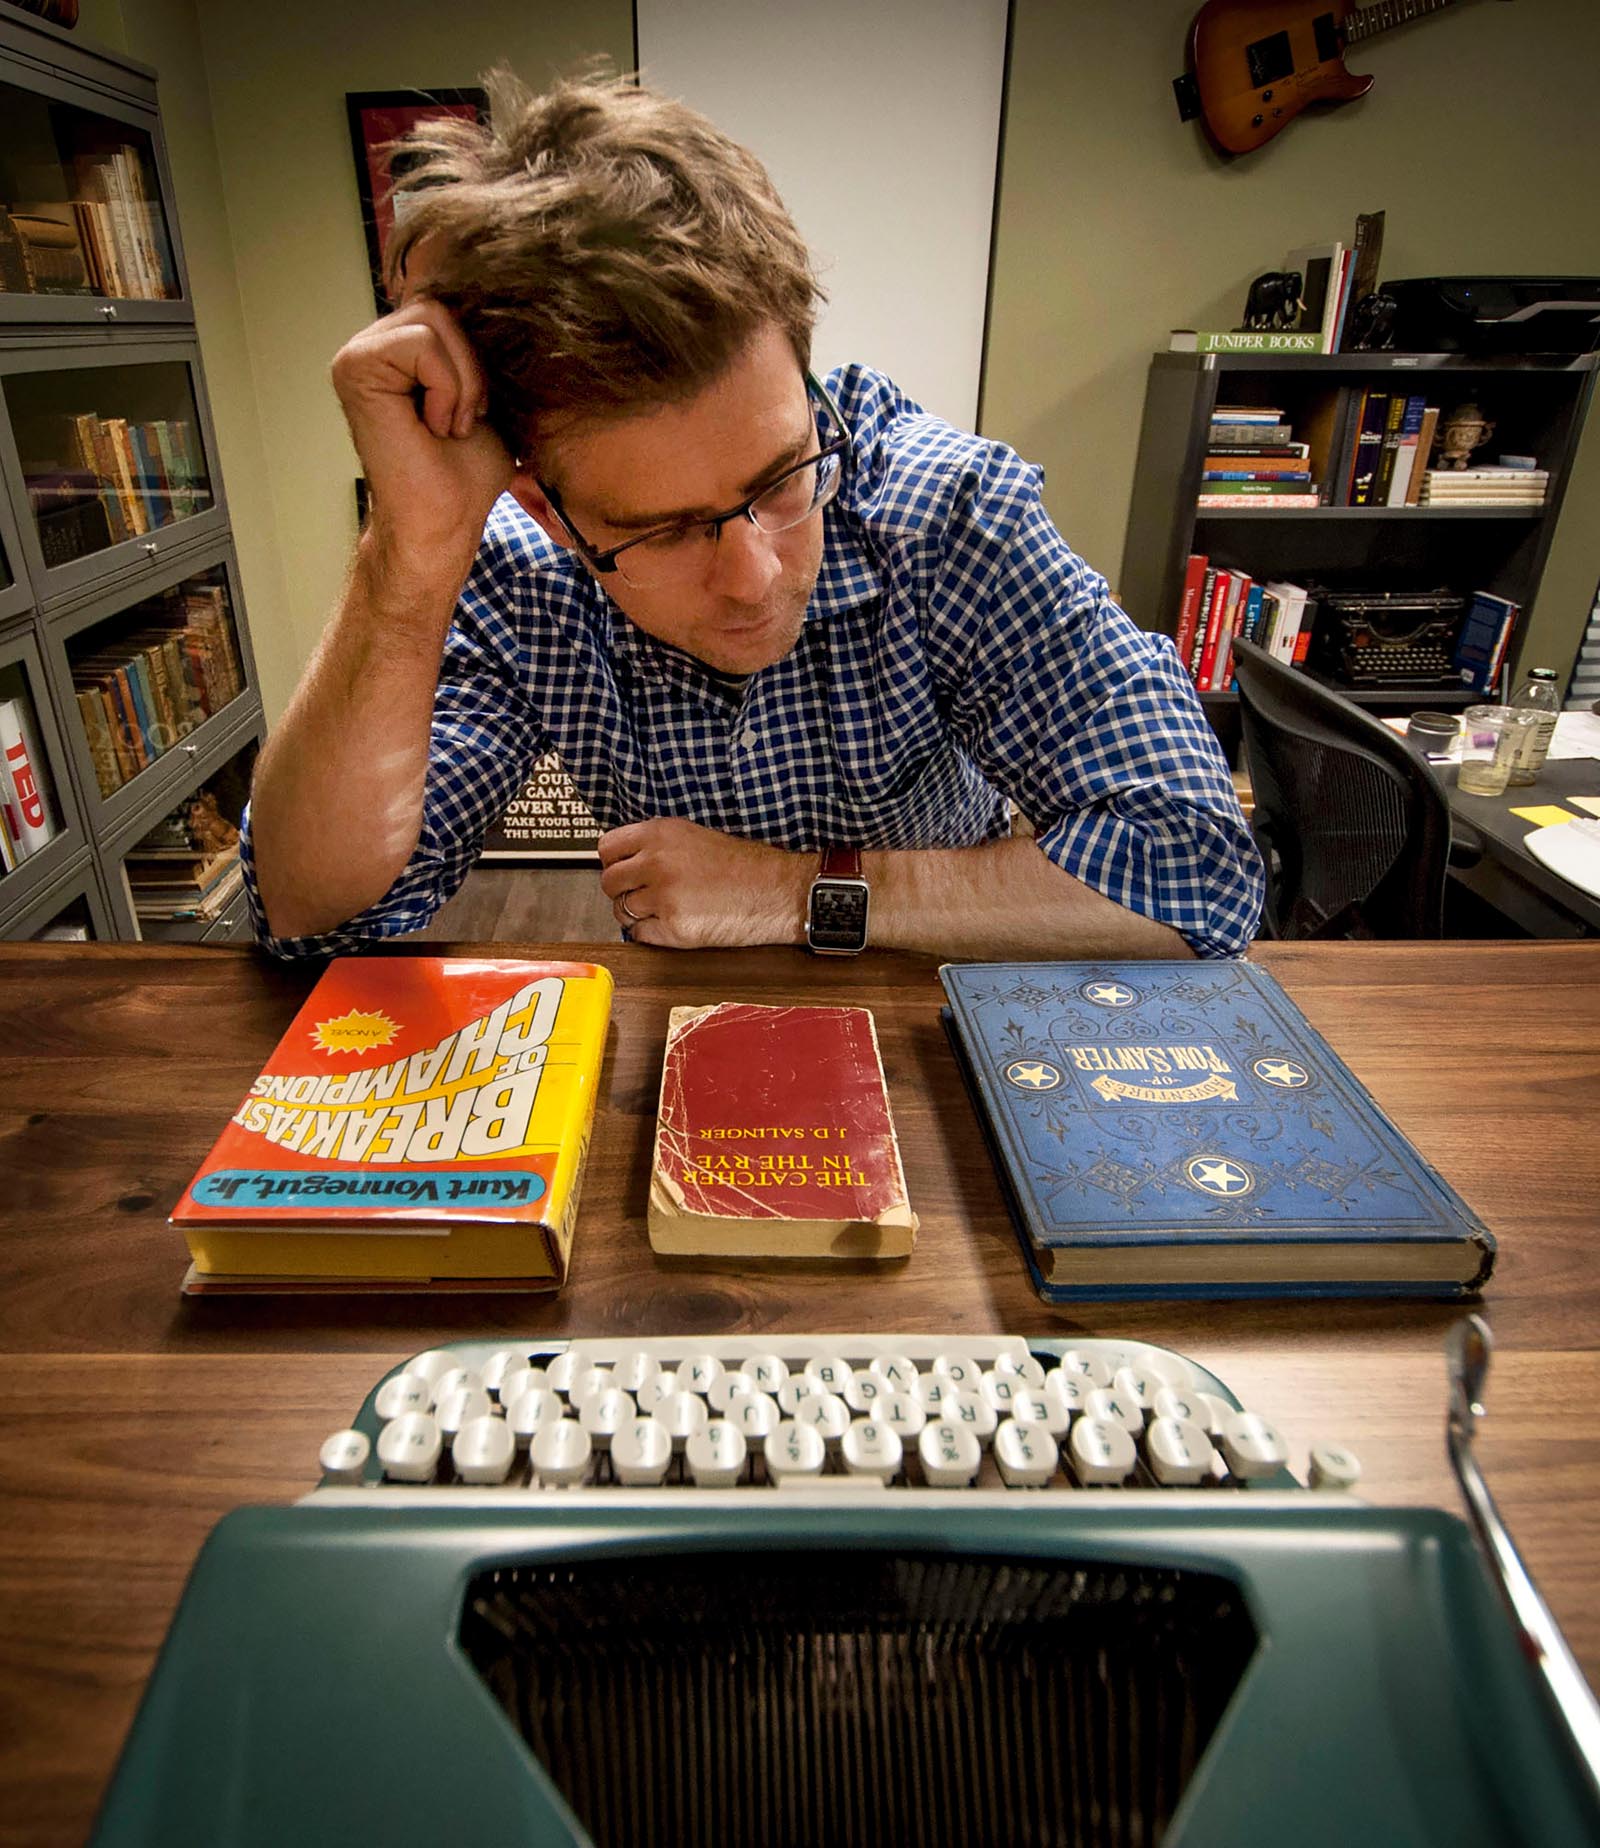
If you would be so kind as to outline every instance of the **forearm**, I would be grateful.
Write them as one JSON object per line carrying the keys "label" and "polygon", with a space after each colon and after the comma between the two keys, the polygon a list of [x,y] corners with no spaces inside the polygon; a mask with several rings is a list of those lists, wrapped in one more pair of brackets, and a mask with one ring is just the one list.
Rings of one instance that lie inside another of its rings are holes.
{"label": "forearm", "polygon": [[432,713],[442,654],[457,591],[453,570],[431,577],[385,570],[383,553],[370,531],[360,543],[343,597],[285,714],[268,739],[255,777],[251,808],[256,870],[269,930],[279,938],[326,932],[382,897],[409,860],[420,835]]}
{"label": "forearm", "polygon": [[1174,929],[1120,906],[1061,869],[1029,838],[1012,838],[969,848],[866,852],[862,864],[871,889],[869,938],[872,946],[924,950],[952,957],[999,959],[1189,958],[1194,952]]}

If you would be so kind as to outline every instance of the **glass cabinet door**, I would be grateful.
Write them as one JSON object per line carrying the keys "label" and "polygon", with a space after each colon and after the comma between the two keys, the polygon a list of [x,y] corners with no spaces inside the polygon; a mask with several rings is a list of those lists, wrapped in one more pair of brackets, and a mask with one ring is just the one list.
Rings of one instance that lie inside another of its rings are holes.
{"label": "glass cabinet door", "polygon": [[[0,79],[0,296],[45,298],[89,298],[103,302],[176,300],[182,290],[164,202],[152,134],[146,127],[97,112],[87,106]],[[33,318],[49,318],[50,302],[35,301]]]}
{"label": "glass cabinet door", "polygon": [[101,798],[104,802],[211,719],[231,710],[248,686],[249,666],[240,644],[227,566],[220,563],[201,569],[67,636],[64,648],[77,708],[76,723]]}
{"label": "glass cabinet door", "polygon": [[252,736],[231,752],[164,815],[124,845],[120,854],[121,898],[140,939],[173,941],[227,941],[236,934],[233,927],[245,918],[243,879],[239,856],[239,826],[248,795],[258,742]]}
{"label": "glass cabinet door", "polygon": [[12,373],[3,384],[27,502],[45,570],[66,566],[128,540],[140,540],[213,508],[215,496],[189,362],[177,358]]}
{"label": "glass cabinet door", "polygon": [[57,780],[60,767],[53,759],[54,731],[40,716],[48,713],[42,680],[35,671],[31,654],[15,654],[0,667],[0,909],[4,909],[9,895],[6,888],[36,856],[41,856],[64,833],[70,821]]}

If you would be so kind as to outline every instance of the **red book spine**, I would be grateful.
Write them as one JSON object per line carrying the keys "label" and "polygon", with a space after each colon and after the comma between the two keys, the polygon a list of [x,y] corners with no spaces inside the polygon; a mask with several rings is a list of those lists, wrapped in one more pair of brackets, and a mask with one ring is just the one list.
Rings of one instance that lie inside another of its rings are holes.
{"label": "red book spine", "polygon": [[1180,660],[1187,664],[1193,644],[1198,618],[1200,595],[1205,579],[1208,560],[1206,555],[1192,553],[1188,559],[1182,589],[1179,614],[1175,637],[1175,646]]}
{"label": "red book spine", "polygon": [[1216,584],[1207,614],[1204,640],[1196,684],[1201,691],[1209,690],[1216,657],[1217,646],[1223,614],[1227,607],[1233,574],[1225,570],[1219,570]]}

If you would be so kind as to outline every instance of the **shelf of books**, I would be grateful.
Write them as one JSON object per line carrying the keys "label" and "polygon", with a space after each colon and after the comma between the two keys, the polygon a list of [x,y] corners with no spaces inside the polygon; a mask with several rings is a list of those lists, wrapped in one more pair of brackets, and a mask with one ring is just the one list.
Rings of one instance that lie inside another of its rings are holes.
{"label": "shelf of books", "polygon": [[16,512],[27,567],[46,603],[110,576],[149,566],[174,546],[221,529],[224,517],[199,372],[198,351],[188,337],[148,333],[125,340],[116,359],[108,359],[103,342],[66,349],[31,336],[0,337],[0,388],[5,414],[0,420],[0,465],[23,492]]}
{"label": "shelf of books", "polygon": [[[1227,744],[1238,739],[1230,657],[1233,637],[1247,636],[1366,706],[1460,705],[1504,687],[1515,669],[1518,640],[1537,591],[1600,355],[1501,358],[1383,353],[1293,354],[1168,352],[1152,361],[1120,589],[1126,606],[1146,627],[1169,634]],[[1493,610],[1499,650],[1469,659],[1460,651],[1467,631],[1479,636]]]}
{"label": "shelf of books", "polygon": [[154,73],[28,22],[0,18],[0,323],[42,321],[63,326],[190,319],[182,259],[155,99]]}
{"label": "shelf of books", "polygon": [[140,578],[51,616],[47,622],[55,679],[73,693],[65,720],[91,831],[100,836],[120,829],[129,814],[143,810],[170,784],[192,777],[194,762],[255,703],[253,659],[236,613],[240,605],[233,555],[214,551],[168,560],[150,579]]}
{"label": "shelf of books", "polygon": [[7,766],[0,817],[0,936],[229,939],[243,930],[236,833],[251,760],[263,733],[261,706],[160,129],[154,72],[24,15],[0,17],[0,748]]}
{"label": "shelf of books", "polygon": [[239,828],[261,735],[258,721],[241,733],[235,731],[198,761],[199,780],[153,817],[145,813],[105,843],[103,851],[112,916],[122,935],[146,940],[221,943],[247,941],[249,934],[239,855]]}

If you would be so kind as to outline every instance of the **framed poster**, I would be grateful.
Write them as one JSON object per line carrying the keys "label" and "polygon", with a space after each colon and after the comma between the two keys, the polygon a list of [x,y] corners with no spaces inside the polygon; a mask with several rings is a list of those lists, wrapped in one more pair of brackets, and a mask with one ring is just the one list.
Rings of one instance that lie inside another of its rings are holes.
{"label": "framed poster", "polygon": [[377,313],[386,314],[392,306],[383,287],[383,259],[394,222],[392,193],[396,179],[404,175],[391,164],[392,142],[424,121],[451,116],[480,121],[487,120],[487,96],[479,87],[351,93],[345,94],[357,182]]}
{"label": "framed poster", "polygon": [[598,865],[598,824],[575,790],[555,753],[537,759],[526,781],[485,836],[481,857],[485,862],[535,864],[554,862]]}

